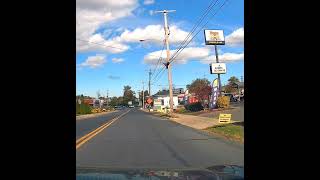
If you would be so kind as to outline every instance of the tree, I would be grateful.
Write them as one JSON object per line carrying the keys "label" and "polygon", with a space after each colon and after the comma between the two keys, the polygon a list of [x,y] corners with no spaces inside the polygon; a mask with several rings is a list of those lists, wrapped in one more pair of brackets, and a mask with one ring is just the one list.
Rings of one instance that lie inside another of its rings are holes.
{"label": "tree", "polygon": [[[148,90],[145,90],[144,93],[144,99],[146,102],[146,97],[149,96]],[[139,92],[139,100],[142,101],[143,99],[143,92],[141,92],[143,91]]]}
{"label": "tree", "polygon": [[117,97],[116,98],[115,96],[111,98],[109,105],[112,106],[118,106],[120,104]]}
{"label": "tree", "polygon": [[130,86],[124,86],[123,93],[123,105],[127,105],[129,101],[132,101],[133,102],[135,98],[135,94],[134,91],[132,91]]}
{"label": "tree", "polygon": [[198,79],[191,81],[193,82],[189,85],[188,85],[190,94],[191,93],[194,93],[198,98],[200,102],[204,105],[204,100],[209,100],[209,95],[211,94],[212,88],[210,85],[210,84],[209,80],[205,78],[201,79],[198,78]]}
{"label": "tree", "polygon": [[228,81],[228,85],[234,84],[235,83],[239,83],[240,82],[238,78],[234,76],[233,76],[229,78]]}
{"label": "tree", "polygon": [[101,94],[99,90],[96,92],[97,95],[98,100],[101,96]]}
{"label": "tree", "polygon": [[228,79],[228,83],[225,87],[225,92],[228,93],[233,93],[238,91],[237,88],[235,88],[234,89],[233,84],[238,83],[240,82],[238,78],[234,76],[233,76]]}

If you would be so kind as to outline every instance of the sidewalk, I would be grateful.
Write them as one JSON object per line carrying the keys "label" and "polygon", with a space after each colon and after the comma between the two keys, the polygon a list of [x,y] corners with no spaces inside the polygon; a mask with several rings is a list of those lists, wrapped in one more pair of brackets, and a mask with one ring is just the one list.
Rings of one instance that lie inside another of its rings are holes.
{"label": "sidewalk", "polygon": [[192,115],[178,114],[174,114],[179,117],[175,118],[170,118],[171,120],[184,125],[197,129],[203,129],[217,125],[219,125],[219,119],[215,118],[201,117]]}
{"label": "sidewalk", "polygon": [[115,110],[113,111],[105,112],[93,114],[88,114],[76,116],[76,120],[82,120],[90,118],[97,117],[108,114],[113,112],[117,112],[119,110]]}

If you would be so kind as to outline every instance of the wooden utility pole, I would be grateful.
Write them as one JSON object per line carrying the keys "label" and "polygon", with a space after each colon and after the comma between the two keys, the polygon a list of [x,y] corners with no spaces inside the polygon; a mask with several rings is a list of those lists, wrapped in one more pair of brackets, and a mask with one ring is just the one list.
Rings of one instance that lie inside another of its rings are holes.
{"label": "wooden utility pole", "polygon": [[151,98],[151,73],[152,75],[151,70],[150,68],[149,73],[149,83],[148,84],[149,88],[149,92],[148,93]]}
{"label": "wooden utility pole", "polygon": [[143,96],[142,99],[143,99],[142,102],[143,110],[144,108],[144,82],[142,81],[143,86],[143,90],[142,95]]}
{"label": "wooden utility pole", "polygon": [[164,10],[162,11],[154,11],[157,13],[163,13],[164,17],[164,26],[165,34],[166,52],[167,56],[166,58],[167,64],[166,62],[166,67],[168,70],[168,75],[169,87],[170,103],[170,111],[172,114],[173,110],[173,98],[172,81],[171,69],[170,58],[170,53],[169,44],[169,40],[168,40],[170,32],[169,33],[167,18],[167,13],[171,12],[175,12],[175,10]]}
{"label": "wooden utility pole", "polygon": [[109,100],[108,95],[108,91],[110,90],[107,90],[107,109],[108,107],[108,102]]}

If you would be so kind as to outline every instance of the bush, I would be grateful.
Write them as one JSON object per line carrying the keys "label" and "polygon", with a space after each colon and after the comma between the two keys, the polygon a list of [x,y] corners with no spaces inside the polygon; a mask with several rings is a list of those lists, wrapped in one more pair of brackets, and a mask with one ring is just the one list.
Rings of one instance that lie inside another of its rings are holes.
{"label": "bush", "polygon": [[85,104],[80,104],[76,103],[76,114],[91,114],[91,109],[92,109],[89,105]]}
{"label": "bush", "polygon": [[220,96],[222,97],[218,97],[217,102],[218,109],[219,108],[228,108],[230,104],[230,97],[226,96]]}
{"label": "bush", "polygon": [[186,110],[183,106],[183,108],[176,109],[175,112],[178,113],[186,113],[190,111]]}
{"label": "bush", "polygon": [[185,109],[189,111],[194,112],[203,110],[203,107],[201,103],[199,102],[194,103],[185,105]]}

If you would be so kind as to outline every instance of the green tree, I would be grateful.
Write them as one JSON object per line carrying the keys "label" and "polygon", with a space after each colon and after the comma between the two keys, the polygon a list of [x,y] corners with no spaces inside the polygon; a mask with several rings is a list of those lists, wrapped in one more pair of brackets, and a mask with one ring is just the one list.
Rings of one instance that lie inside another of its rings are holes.
{"label": "green tree", "polygon": [[128,102],[131,101],[133,102],[135,98],[135,94],[134,91],[132,91],[130,86],[124,86],[123,93],[123,105],[128,105]]}
{"label": "green tree", "polygon": [[228,81],[228,85],[230,85],[235,83],[239,83],[240,81],[237,77],[233,76],[229,78]]}
{"label": "green tree", "polygon": [[228,93],[234,93],[238,91],[236,87],[235,89],[233,86],[233,84],[238,83],[240,82],[238,78],[234,76],[233,76],[228,79],[228,83],[225,87],[225,92]]}
{"label": "green tree", "polygon": [[118,106],[119,105],[118,98],[114,96],[114,97],[111,98],[109,105],[115,107],[113,106]]}
{"label": "green tree", "polygon": [[201,79],[198,78],[198,79],[192,81],[192,83],[186,87],[189,87],[189,91],[190,93],[194,93],[198,98],[200,102],[204,105],[204,101],[207,100],[209,100],[209,95],[211,94],[212,88],[210,85],[210,81],[209,80],[205,78]]}

